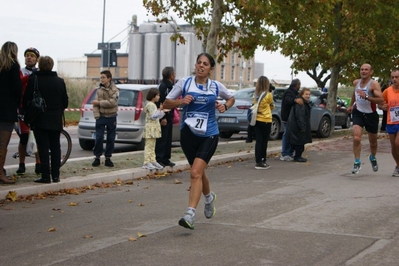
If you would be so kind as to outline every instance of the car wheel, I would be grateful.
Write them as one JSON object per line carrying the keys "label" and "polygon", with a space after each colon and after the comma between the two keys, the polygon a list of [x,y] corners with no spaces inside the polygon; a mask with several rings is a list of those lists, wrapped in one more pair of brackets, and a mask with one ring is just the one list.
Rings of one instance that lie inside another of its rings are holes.
{"label": "car wheel", "polygon": [[231,132],[220,132],[219,135],[221,138],[229,138],[234,134]]}
{"label": "car wheel", "polygon": [[277,140],[280,134],[280,123],[277,118],[273,117],[272,119],[271,130],[269,138],[271,140]]}
{"label": "car wheel", "polygon": [[319,127],[317,132],[317,136],[321,138],[326,138],[330,136],[331,132],[331,121],[328,117],[324,116],[323,116],[320,122]]}
{"label": "car wheel", "polygon": [[79,143],[80,147],[84,150],[92,150],[94,148],[95,142],[94,140],[89,140],[79,139]]}
{"label": "car wheel", "polygon": [[141,142],[137,143],[136,142],[136,146],[137,150],[144,150],[145,146],[145,138],[142,138]]}
{"label": "car wheel", "polygon": [[345,122],[342,126],[343,129],[345,129],[349,128],[351,124],[351,120],[350,115],[347,115],[345,121]]}

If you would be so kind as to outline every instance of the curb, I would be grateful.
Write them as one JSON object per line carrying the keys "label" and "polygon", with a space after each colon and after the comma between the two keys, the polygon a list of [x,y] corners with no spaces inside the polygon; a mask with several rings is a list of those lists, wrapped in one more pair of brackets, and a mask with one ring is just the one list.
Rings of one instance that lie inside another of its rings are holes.
{"label": "curb", "polygon": [[[18,196],[25,196],[43,193],[50,191],[56,191],[64,189],[70,189],[76,187],[82,187],[94,185],[97,183],[112,183],[118,179],[123,181],[147,177],[150,174],[156,173],[155,172],[139,168],[135,168],[131,169],[127,169],[110,172],[105,175],[101,173],[92,174],[84,176],[69,177],[65,179],[61,179],[61,182],[57,183],[45,184],[30,183],[24,184],[19,187],[14,188],[13,185],[6,185],[9,189],[0,191],[0,200],[5,199],[10,191],[16,192]],[[254,151],[245,153],[214,155],[209,164],[209,166],[217,165],[223,163],[231,161],[236,161],[240,159],[246,159],[254,157]],[[181,161],[175,161],[176,165],[172,168],[173,172],[186,170],[190,167],[186,160]],[[280,150],[280,148],[273,148],[274,150]]]}
{"label": "curb", "polygon": [[[112,183],[118,179],[123,181],[147,177],[149,174],[153,174],[151,171],[140,168],[135,168],[131,169],[127,169],[110,172],[105,175],[101,173],[92,174],[84,176],[69,177],[65,179],[61,179],[61,182],[57,183],[45,184],[29,183],[23,184],[18,187],[14,188],[13,185],[6,185],[8,189],[0,190],[0,200],[4,200],[10,191],[16,192],[18,196],[23,196],[34,195],[51,191],[56,191],[64,189],[69,189],[78,187],[82,187],[94,185],[97,183]],[[241,153],[214,155],[208,165],[213,166],[228,162],[241,160],[252,159],[254,158],[254,148],[250,151],[246,151]],[[190,167],[186,160],[181,161],[175,161],[176,165],[172,168],[172,172],[188,170]],[[269,156],[281,151],[281,146],[267,148],[268,150],[267,155]],[[334,138],[332,139],[317,141],[306,145],[305,147],[317,145],[321,142],[330,142],[338,140]]]}

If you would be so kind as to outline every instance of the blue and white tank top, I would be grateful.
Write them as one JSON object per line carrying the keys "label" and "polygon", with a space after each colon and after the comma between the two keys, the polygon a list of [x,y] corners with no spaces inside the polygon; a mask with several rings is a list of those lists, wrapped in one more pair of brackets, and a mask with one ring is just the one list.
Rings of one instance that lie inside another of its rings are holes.
{"label": "blue and white tank top", "polygon": [[180,129],[182,129],[185,125],[189,126],[194,135],[203,137],[207,137],[219,134],[218,126],[215,115],[216,105],[216,99],[218,95],[225,99],[230,99],[232,95],[222,83],[209,79],[207,80],[207,84],[201,85],[196,84],[194,76],[181,79],[176,83],[171,91],[165,98],[175,100],[180,96],[184,97],[188,94],[193,96],[194,100],[189,104],[183,106],[183,116],[181,120]]}

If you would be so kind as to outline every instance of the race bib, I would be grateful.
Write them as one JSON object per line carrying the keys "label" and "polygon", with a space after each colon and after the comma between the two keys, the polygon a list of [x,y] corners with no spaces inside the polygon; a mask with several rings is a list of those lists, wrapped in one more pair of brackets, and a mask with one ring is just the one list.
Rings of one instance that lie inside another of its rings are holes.
{"label": "race bib", "polygon": [[398,122],[399,120],[399,107],[393,107],[391,108],[390,109],[390,118],[391,122]]}
{"label": "race bib", "polygon": [[193,133],[203,135],[206,133],[208,120],[208,113],[198,112],[187,112],[187,117],[184,122],[188,125],[190,129]]}

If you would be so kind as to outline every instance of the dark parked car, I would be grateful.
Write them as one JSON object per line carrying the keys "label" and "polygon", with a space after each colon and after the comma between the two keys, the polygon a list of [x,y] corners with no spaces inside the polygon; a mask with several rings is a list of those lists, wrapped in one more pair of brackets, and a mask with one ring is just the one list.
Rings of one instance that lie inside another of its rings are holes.
{"label": "dark parked car", "polygon": [[[350,127],[351,123],[351,115],[348,111],[347,109],[347,105],[345,101],[338,97],[337,97],[336,101],[337,107],[336,105],[335,118],[335,126],[344,128],[345,129]],[[324,93],[317,97],[312,96],[311,99],[314,105],[324,108],[326,108],[327,102],[328,93]]]}
{"label": "dark parked car", "polygon": [[[255,88],[250,88],[239,90],[234,93],[234,96],[236,100],[235,104],[224,113],[216,113],[216,117],[218,124],[221,138],[230,138],[232,135],[241,131],[247,131],[248,124],[247,117],[247,110],[252,106],[252,98]],[[311,130],[317,134],[317,136],[325,138],[331,135],[332,126],[335,122],[335,119],[331,112],[327,109],[312,105],[311,118]],[[283,127],[281,125],[281,104],[282,96],[286,88],[276,88],[273,92],[273,96],[275,103],[275,107],[272,113],[272,127],[270,137],[273,140],[277,139],[283,131]]]}

